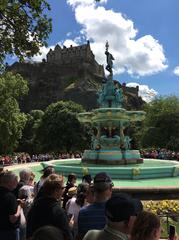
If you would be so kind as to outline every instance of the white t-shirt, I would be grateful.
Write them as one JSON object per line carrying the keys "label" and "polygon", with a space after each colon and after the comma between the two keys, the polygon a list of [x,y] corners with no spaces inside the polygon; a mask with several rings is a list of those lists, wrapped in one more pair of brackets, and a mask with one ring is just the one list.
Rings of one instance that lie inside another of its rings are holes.
{"label": "white t-shirt", "polygon": [[76,197],[71,197],[73,198],[69,199],[66,205],[66,207],[67,215],[68,215],[72,214],[74,217],[74,229],[77,229],[78,227],[78,218],[79,212],[81,208],[80,206],[76,204]]}

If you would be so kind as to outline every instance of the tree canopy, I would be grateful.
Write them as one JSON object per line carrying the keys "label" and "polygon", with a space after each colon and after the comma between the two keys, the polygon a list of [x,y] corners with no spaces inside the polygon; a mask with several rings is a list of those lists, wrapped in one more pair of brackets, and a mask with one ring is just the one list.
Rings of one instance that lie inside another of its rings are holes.
{"label": "tree canopy", "polygon": [[39,153],[40,149],[39,142],[35,140],[37,139],[36,136],[37,131],[41,123],[41,120],[44,114],[45,113],[41,110],[32,110],[30,113],[26,114],[26,116],[27,120],[24,128],[22,132],[22,137],[19,142],[19,145],[17,151],[23,152],[27,152],[31,154],[35,153]]}
{"label": "tree canopy", "polygon": [[141,141],[143,146],[146,147],[163,147],[174,150],[178,150],[179,148],[179,98],[178,98],[174,96],[169,96],[171,97],[161,97],[156,99],[149,104],[146,104],[145,108],[146,114],[147,112],[146,118],[144,122],[144,128],[141,132]]}
{"label": "tree canopy", "polygon": [[53,151],[55,152],[64,151],[71,152],[69,151],[81,150],[88,144],[90,143],[88,134],[84,131],[83,127],[77,119],[76,114],[84,111],[82,106],[71,101],[59,101],[48,106],[42,118],[42,120],[36,135],[41,146],[43,151]]}
{"label": "tree canopy", "polygon": [[25,114],[21,113],[19,107],[18,100],[22,95],[27,94],[28,90],[27,82],[18,74],[14,75],[9,72],[4,74],[0,75],[0,134],[0,153],[5,153],[12,152],[16,147],[18,144],[18,140],[21,138],[22,134],[22,130],[24,127],[26,121],[26,117]]}
{"label": "tree canopy", "polygon": [[7,54],[13,55],[14,54],[22,60],[26,57],[30,57],[34,55],[39,52],[41,46],[46,45],[46,40],[48,36],[51,31],[51,19],[47,17],[46,13],[50,8],[49,4],[44,0],[14,0],[10,1],[6,0],[1,0],[0,3],[0,62],[1,66]]}

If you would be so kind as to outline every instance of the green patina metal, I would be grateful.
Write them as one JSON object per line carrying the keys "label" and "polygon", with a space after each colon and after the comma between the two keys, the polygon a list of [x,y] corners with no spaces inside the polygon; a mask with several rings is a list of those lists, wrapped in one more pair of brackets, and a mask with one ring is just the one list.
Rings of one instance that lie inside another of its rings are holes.
{"label": "green patina metal", "polygon": [[[113,178],[113,182],[115,187],[127,187],[140,188],[138,189],[145,188],[152,188],[157,187],[155,188],[166,187],[171,187],[171,188],[179,186],[179,173],[178,175],[174,177],[157,178],[145,179],[147,178],[141,179],[132,179],[128,177],[128,179],[122,179],[121,180],[120,175],[116,174],[117,177]],[[96,165],[89,164],[88,166],[81,164],[81,161],[77,159],[76,160],[70,159],[67,160],[56,160],[48,162],[45,162],[38,166],[34,166],[30,167],[35,174],[35,179],[37,182],[42,174],[42,169],[48,165],[53,165],[58,172],[63,174],[67,177],[70,171],[70,173],[76,171],[74,167],[74,166],[79,168],[80,175],[78,179],[79,184],[81,180],[80,176],[87,174],[84,170],[86,167],[88,171],[93,177],[93,169],[90,169],[93,165],[94,169]],[[149,159],[151,160],[144,160],[144,164],[140,165],[140,168],[147,168],[153,166],[160,167],[164,166],[166,167],[168,166],[173,169],[175,168],[174,166],[178,164],[179,166],[179,163],[165,160],[161,161],[159,160],[155,160]],[[12,170],[18,174],[20,170],[24,168],[23,164],[18,166],[20,167],[14,170]],[[97,171],[103,171],[103,165],[99,165],[101,166],[97,166]],[[136,167],[137,165],[138,164],[127,166],[118,166],[119,168],[122,167],[129,168],[127,167]],[[69,169],[67,173],[65,169],[63,169],[63,165],[68,165]],[[117,166],[112,166],[112,167],[113,168],[117,168]],[[111,167],[108,167],[109,170]]]}
{"label": "green patina metal", "polygon": [[[56,171],[66,176],[72,172],[76,173],[79,178],[87,174],[94,176],[99,172],[103,171],[107,172],[111,176],[113,180],[130,180],[134,181],[141,180],[148,180],[157,179],[157,185],[159,180],[160,179],[171,178],[171,182],[176,180],[178,183],[179,177],[179,163],[175,161],[165,160],[159,160],[145,159],[142,165],[137,163],[128,165],[117,165],[119,164],[109,166],[105,164],[87,163],[82,162],[81,159],[71,159],[66,160],[56,160],[49,162],[44,162],[40,164],[45,167],[50,165],[54,167]],[[137,181],[136,184],[137,186]]]}
{"label": "green patina metal", "polygon": [[106,49],[105,53],[107,58],[107,64],[106,68],[109,73],[107,77],[103,82],[102,88],[99,92],[99,99],[98,97],[99,108],[94,110],[90,112],[80,113],[78,116],[79,121],[83,123],[90,124],[92,131],[91,150],[85,150],[83,156],[82,161],[90,163],[91,162],[98,164],[130,164],[142,162],[141,159],[140,154],[138,150],[132,150],[130,143],[132,139],[127,135],[124,132],[127,127],[129,127],[132,122],[142,121],[145,117],[145,111],[128,111],[122,107],[124,99],[123,96],[122,89],[119,89],[115,84],[113,80],[113,72],[112,68],[114,59],[111,53],[108,52],[109,45],[106,42]]}

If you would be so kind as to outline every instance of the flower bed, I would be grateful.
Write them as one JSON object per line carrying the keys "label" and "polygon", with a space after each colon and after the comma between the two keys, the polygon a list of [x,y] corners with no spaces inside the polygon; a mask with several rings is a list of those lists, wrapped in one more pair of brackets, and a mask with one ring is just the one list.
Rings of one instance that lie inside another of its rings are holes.
{"label": "flower bed", "polygon": [[168,238],[168,233],[169,225],[171,224],[176,226],[177,233],[179,233],[179,200],[168,200],[154,201],[150,200],[152,201],[145,201],[143,202],[144,208],[145,210],[150,211],[160,216],[162,227],[162,237],[164,238]]}
{"label": "flower bed", "polygon": [[177,200],[168,200],[154,201],[150,200],[152,201],[147,201],[143,202],[145,210],[150,211],[159,215],[179,215],[179,201]]}

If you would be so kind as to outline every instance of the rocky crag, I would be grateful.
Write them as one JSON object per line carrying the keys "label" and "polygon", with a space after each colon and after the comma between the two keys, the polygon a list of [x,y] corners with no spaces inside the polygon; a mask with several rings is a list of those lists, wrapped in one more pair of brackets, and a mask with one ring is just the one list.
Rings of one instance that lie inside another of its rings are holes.
{"label": "rocky crag", "polygon": [[[62,100],[71,100],[84,106],[85,110],[90,110],[99,106],[97,103],[98,92],[101,87],[102,80],[104,79],[104,68],[96,62],[94,55],[91,50],[89,42],[86,44],[68,48],[65,47],[61,48],[58,44],[54,50],[49,51],[46,58],[41,62],[35,62],[15,63],[8,68],[8,70],[19,73],[29,82],[29,94],[21,99],[20,106],[22,111],[27,112],[34,109],[40,109],[44,110],[49,104]],[[138,95],[138,88],[129,88],[122,84],[116,82],[123,90],[125,98],[124,107],[128,109],[140,109],[143,103],[142,99]]]}

